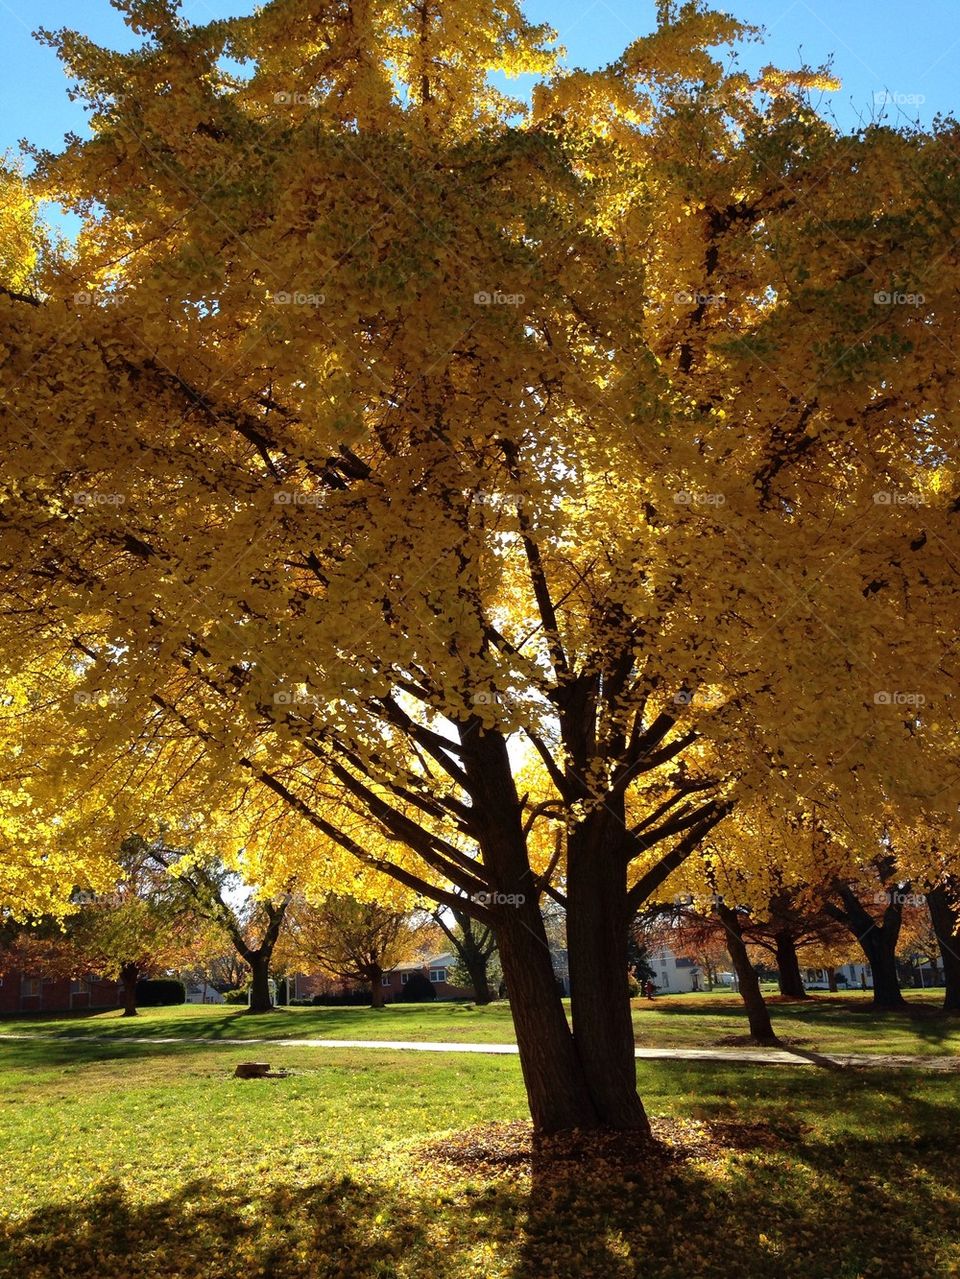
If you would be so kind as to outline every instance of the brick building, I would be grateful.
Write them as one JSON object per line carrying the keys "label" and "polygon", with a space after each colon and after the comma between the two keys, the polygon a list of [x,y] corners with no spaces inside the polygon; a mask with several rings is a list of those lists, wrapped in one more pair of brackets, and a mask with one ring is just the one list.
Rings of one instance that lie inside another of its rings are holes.
{"label": "brick building", "polygon": [[110,1009],[122,1006],[122,991],[119,982],[89,976],[81,979],[47,978],[37,974],[13,970],[0,976],[0,1015],[40,1012],[65,1012],[89,1009]]}

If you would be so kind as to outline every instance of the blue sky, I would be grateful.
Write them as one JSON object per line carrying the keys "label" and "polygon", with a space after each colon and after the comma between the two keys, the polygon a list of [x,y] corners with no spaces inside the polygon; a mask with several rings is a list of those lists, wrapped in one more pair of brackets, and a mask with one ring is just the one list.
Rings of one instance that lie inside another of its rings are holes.
{"label": "blue sky", "polygon": [[[960,0],[717,0],[716,6],[769,30],[764,47],[748,46],[743,59],[750,68],[768,61],[794,66],[802,59],[815,65],[831,56],[844,88],[829,98],[841,126],[849,128],[874,111],[875,95],[887,92],[896,98],[890,113],[929,123],[936,113],[954,111],[960,98],[956,69],[960,54]],[[0,151],[15,148],[20,137],[56,149],[67,130],[85,131],[82,106],[67,99],[67,82],[52,51],[31,38],[35,27],[75,27],[103,42],[121,47],[131,44],[130,34],[108,0],[0,0]],[[527,11],[532,20],[549,22],[558,30],[573,65],[595,66],[613,59],[629,41],[652,29],[655,0],[528,0]],[[183,11],[193,22],[253,11],[254,0],[184,0]]]}

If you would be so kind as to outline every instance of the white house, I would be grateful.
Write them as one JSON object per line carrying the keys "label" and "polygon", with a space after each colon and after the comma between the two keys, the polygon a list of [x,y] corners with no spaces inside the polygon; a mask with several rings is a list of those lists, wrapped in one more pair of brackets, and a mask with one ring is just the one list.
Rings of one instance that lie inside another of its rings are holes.
{"label": "white house", "polygon": [[207,982],[202,982],[188,985],[186,989],[186,1002],[194,1004],[220,1004],[224,1002],[224,996]]}
{"label": "white house", "polygon": [[704,979],[694,959],[686,956],[679,956],[667,947],[649,952],[648,960],[655,973],[653,980],[658,993],[677,994],[705,989]]}

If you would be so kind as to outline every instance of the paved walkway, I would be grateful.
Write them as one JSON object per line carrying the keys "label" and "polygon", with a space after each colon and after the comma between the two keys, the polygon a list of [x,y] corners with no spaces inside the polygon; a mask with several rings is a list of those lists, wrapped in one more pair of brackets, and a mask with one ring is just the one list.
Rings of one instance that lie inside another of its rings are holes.
{"label": "paved walkway", "polygon": [[[498,1055],[517,1055],[517,1044],[301,1038],[243,1038],[80,1035],[49,1035],[26,1033],[0,1033],[0,1041],[47,1041],[60,1044],[71,1043],[173,1044],[242,1047],[290,1047],[376,1050]],[[908,1055],[820,1054],[801,1049],[749,1047],[636,1047],[635,1054],[638,1059],[662,1059],[774,1065],[806,1066],[815,1065],[835,1069],[847,1067],[922,1068],[938,1071],[960,1071],[960,1056],[944,1057]]]}

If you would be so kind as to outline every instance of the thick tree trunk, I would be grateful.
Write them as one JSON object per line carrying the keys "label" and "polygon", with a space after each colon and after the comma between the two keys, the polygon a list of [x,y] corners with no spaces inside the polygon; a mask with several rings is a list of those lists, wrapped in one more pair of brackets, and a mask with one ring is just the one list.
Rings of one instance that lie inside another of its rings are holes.
{"label": "thick tree trunk", "polygon": [[944,1011],[960,1012],[960,938],[957,934],[957,929],[960,924],[960,914],[951,903],[952,885],[948,887],[939,886],[926,894],[929,911],[940,951],[945,984]]}
{"label": "thick tree trunk", "polygon": [[[866,909],[850,886],[841,883],[836,885],[835,890],[844,906],[842,911],[828,904],[824,910],[847,927],[863,950],[872,971],[873,985],[873,1006],[878,1009],[899,1009],[907,1006],[901,991],[895,954],[902,923],[902,904],[903,892],[897,889],[885,894],[887,903],[880,923]],[[889,882],[889,870],[880,873],[882,882]]]}
{"label": "thick tree trunk", "polygon": [[367,978],[371,983],[371,1009],[381,1009],[385,1008],[384,989],[382,984],[383,970],[379,965],[371,965],[367,970]]}
{"label": "thick tree trunk", "polygon": [[789,929],[780,929],[775,935],[777,969],[779,990],[783,996],[799,999],[808,998],[803,982],[796,945]]}
{"label": "thick tree trunk", "polygon": [[905,1007],[906,1003],[901,990],[895,954],[896,937],[885,936],[881,929],[875,927],[867,930],[859,940],[871,967],[873,980],[873,1003],[875,1007],[883,1009]]}
{"label": "thick tree trunk", "polygon": [[718,915],[724,926],[727,949],[737,976],[741,995],[746,1009],[751,1037],[762,1043],[776,1043],[777,1039],[772,1026],[768,1008],[763,997],[757,975],[751,963],[743,940],[741,924],[737,912],[720,900],[717,906]]}
{"label": "thick tree trunk", "polygon": [[469,974],[471,984],[474,994],[474,1001],[478,1006],[489,1004],[493,997],[489,984],[488,975],[488,960],[480,955],[464,956],[464,964]]}
{"label": "thick tree trunk", "polygon": [[600,1126],[601,1118],[591,1096],[557,988],[540,910],[535,903],[526,902],[517,907],[501,906],[496,931],[502,966],[516,1032],[521,1065],[534,1127],[542,1133]]}
{"label": "thick tree trunk", "polygon": [[574,1038],[593,1101],[605,1126],[649,1132],[649,1122],[637,1092],[635,1046],[629,991],[627,865],[618,847],[608,848],[602,844],[606,813],[588,820],[569,836],[567,890],[568,903],[567,936],[571,1007]]}
{"label": "thick tree trunk", "polygon": [[130,1017],[138,1015],[137,1010],[136,991],[139,974],[139,970],[136,964],[124,964],[120,971],[120,979],[122,984],[124,1007],[122,1017]]}
{"label": "thick tree trunk", "polygon": [[826,968],[827,981],[828,985],[828,990],[833,993],[838,993],[838,984],[836,970],[833,966]]}
{"label": "thick tree trunk", "polygon": [[257,953],[253,952],[248,959],[252,974],[250,994],[249,1012],[270,1012],[273,1007],[269,986],[269,978],[270,954]]}

